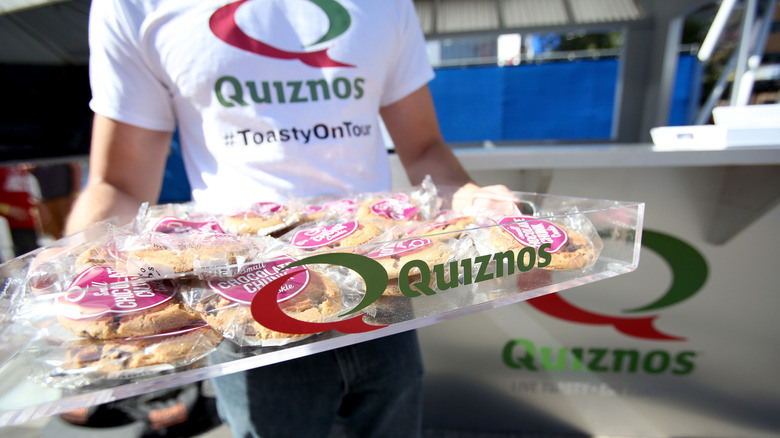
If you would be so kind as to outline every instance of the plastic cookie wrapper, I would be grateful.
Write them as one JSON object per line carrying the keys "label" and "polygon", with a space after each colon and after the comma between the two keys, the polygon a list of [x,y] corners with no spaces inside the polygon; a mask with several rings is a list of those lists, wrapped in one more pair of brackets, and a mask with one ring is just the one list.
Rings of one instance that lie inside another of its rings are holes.
{"label": "plastic cookie wrapper", "polygon": [[196,314],[190,311],[176,293],[171,281],[132,277],[106,266],[90,266],[76,276],[62,292],[34,296],[35,303],[16,315],[16,328],[35,329],[22,352],[35,366],[28,376],[34,381],[55,387],[74,388],[105,380],[129,379],[145,374],[154,374],[192,363],[212,351],[218,343],[216,335]]}
{"label": "plastic cookie wrapper", "polygon": [[255,254],[258,248],[252,238],[228,234],[195,232],[172,234],[152,231],[145,234],[126,239],[122,248],[124,270],[129,274],[141,277],[154,278],[176,278],[197,276],[220,275],[225,271],[229,272],[234,271]]}
{"label": "plastic cookie wrapper", "polygon": [[317,224],[341,222],[346,222],[354,220],[369,220],[382,226],[383,229],[411,220],[419,220],[434,217],[437,213],[443,200],[438,196],[436,187],[428,176],[420,185],[411,187],[407,189],[385,192],[361,193],[343,196],[322,196],[302,199],[304,206],[305,222],[313,222]]}
{"label": "plastic cookie wrapper", "polygon": [[153,280],[121,274],[108,267],[95,266],[88,269],[78,276],[64,293],[53,298],[51,308],[59,325],[77,336],[93,339],[116,339],[137,336],[147,336],[172,331],[199,321],[199,317],[189,310],[175,290],[174,283],[168,280]]}
{"label": "plastic cookie wrapper", "polygon": [[67,295],[77,278],[90,268],[98,266],[109,268],[116,266],[115,253],[110,245],[113,240],[113,233],[120,228],[110,222],[101,222],[81,232],[59,240],[48,246],[35,251],[4,265],[5,287],[0,297],[13,303],[13,312],[5,315],[25,324],[44,327],[56,322],[57,313],[54,304],[57,299]]}
{"label": "plastic cookie wrapper", "polygon": [[357,206],[355,214],[356,220],[368,220],[375,221],[384,230],[406,223],[432,219],[439,213],[443,201],[438,194],[438,190],[428,175],[419,186],[415,186],[407,190],[399,190],[391,192],[367,193],[359,194],[356,198]]}
{"label": "plastic cookie wrapper", "polygon": [[310,334],[297,334],[283,333],[265,327],[254,312],[265,314],[264,307],[257,310],[253,301],[257,293],[272,281],[291,273],[291,275],[278,290],[275,303],[279,310],[292,319],[314,323],[334,321],[359,300],[351,279],[338,269],[320,269],[316,266],[302,265],[287,269],[288,265],[299,259],[279,251],[285,245],[279,245],[275,251],[270,251],[247,263],[234,275],[206,280],[179,281],[178,287],[188,306],[226,339],[241,347],[262,347],[286,345],[307,338]]}
{"label": "plastic cookie wrapper", "polygon": [[150,205],[146,204],[142,205],[134,221],[133,228],[137,233],[160,232],[168,234],[176,234],[194,231],[204,233],[228,234],[246,236],[261,236],[274,234],[299,223],[304,217],[301,213],[303,206],[302,201],[293,198],[286,203],[261,201],[249,203],[240,208],[226,211],[206,211],[194,202],[175,204]]}
{"label": "plastic cookie wrapper", "polygon": [[481,228],[477,233],[474,240],[480,253],[515,251],[519,260],[513,262],[519,266],[537,266],[541,269],[567,271],[586,270],[596,262],[604,244],[590,220],[574,211],[565,215],[545,216],[542,212],[535,216],[527,215],[504,216],[492,219],[494,226]]}
{"label": "plastic cookie wrapper", "polygon": [[[388,324],[417,317],[411,299],[435,295],[439,292],[457,288],[470,287],[464,272],[459,266],[459,262],[473,253],[474,243],[468,233],[464,232],[467,221],[458,221],[454,219],[449,223],[453,228],[446,232],[437,232],[446,227],[445,222],[435,221],[421,222],[392,229],[372,242],[360,248],[360,254],[373,260],[387,273],[388,282],[382,295],[365,310],[367,323]],[[462,294],[449,294],[445,292],[440,299],[448,301],[449,305],[457,307],[462,299]]]}
{"label": "plastic cookie wrapper", "polygon": [[375,220],[369,220],[347,219],[335,220],[328,218],[324,218],[318,221],[306,223],[291,230],[278,238],[279,242],[289,247],[289,254],[303,257],[307,255],[322,252],[354,252],[359,246],[367,243],[383,234],[382,224]]}
{"label": "plastic cookie wrapper", "polygon": [[281,234],[287,230],[298,225],[305,219],[303,202],[296,198],[292,198],[288,201],[283,203],[279,202],[268,202],[264,201],[256,202],[222,216],[221,220],[223,228],[227,233],[244,236],[273,236]]}
{"label": "plastic cookie wrapper", "polygon": [[44,295],[61,292],[65,289],[80,271],[92,265],[116,266],[115,253],[111,245],[115,233],[122,229],[113,222],[106,221],[97,223],[82,231],[58,240],[48,246],[34,251],[11,261],[8,265],[7,272],[15,276],[23,274],[23,281],[18,289],[19,293],[28,297],[32,295]]}
{"label": "plastic cookie wrapper", "polygon": [[576,207],[566,207],[567,214],[550,215],[541,210],[534,215],[520,215],[491,218],[492,225],[472,230],[476,254],[492,254],[489,264],[491,270],[502,273],[517,274],[516,278],[508,276],[498,276],[502,279],[496,281],[496,287],[486,292],[479,292],[474,295],[486,300],[496,300],[515,293],[537,289],[548,283],[554,283],[557,279],[586,274],[593,270],[604,246],[598,231],[586,215],[578,214]]}
{"label": "plastic cookie wrapper", "polygon": [[171,203],[152,205],[145,203],[141,205],[131,226],[132,230],[139,234],[152,231],[171,233],[179,233],[194,230],[224,233],[221,227],[220,221],[221,215],[216,212],[203,211],[194,201],[182,203]]}
{"label": "plastic cookie wrapper", "polygon": [[151,335],[108,340],[73,338],[59,340],[43,339],[28,346],[25,353],[31,355],[31,372],[29,376],[31,381],[54,387],[71,389],[122,381],[130,381],[146,375],[156,375],[174,372],[180,368],[189,366],[203,359],[218,347],[222,340],[221,335],[203,322],[197,322],[168,332]]}
{"label": "plastic cookie wrapper", "polygon": [[317,223],[334,222],[342,220],[350,220],[354,219],[357,211],[358,203],[355,196],[318,196],[320,197],[306,198],[303,201],[304,205],[303,209],[304,219],[303,223]]}
{"label": "plastic cookie wrapper", "polygon": [[433,275],[441,277],[440,282],[459,283],[458,275],[450,277],[449,263],[463,258],[473,252],[473,242],[470,235],[464,232],[485,221],[478,218],[450,215],[440,215],[437,219],[396,226],[360,248],[360,253],[378,262],[387,273],[390,282],[384,296],[402,295],[401,290],[406,289],[406,295],[416,295],[420,293],[412,291],[405,285],[398,283],[400,277],[407,283],[414,283],[421,286],[430,282]]}
{"label": "plastic cookie wrapper", "polygon": [[295,253],[302,254],[323,251],[341,251],[354,252],[354,248],[373,240],[392,228],[402,225],[428,219],[438,213],[441,201],[436,194],[436,188],[428,178],[420,186],[404,191],[359,194],[353,197],[330,197],[307,200],[305,211],[309,220],[279,236],[280,240],[290,244]]}
{"label": "plastic cookie wrapper", "polygon": [[212,271],[220,272],[225,269],[234,268],[253,255],[256,250],[254,238],[238,236],[225,233],[216,219],[212,216],[184,219],[172,216],[159,216],[149,223],[148,206],[142,206],[134,222],[124,227],[113,229],[100,239],[90,243],[87,249],[80,254],[81,265],[111,266],[118,271],[134,276],[152,278],[178,278],[188,276],[206,275]]}

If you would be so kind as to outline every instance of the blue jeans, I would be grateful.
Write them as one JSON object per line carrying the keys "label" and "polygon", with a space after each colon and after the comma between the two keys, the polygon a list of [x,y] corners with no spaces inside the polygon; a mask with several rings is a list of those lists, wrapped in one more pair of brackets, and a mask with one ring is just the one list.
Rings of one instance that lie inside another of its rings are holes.
{"label": "blue jeans", "polygon": [[234,437],[254,437],[271,438],[284,437],[305,438],[326,437],[338,416],[349,432],[360,438],[412,438],[421,436],[422,409],[422,381],[423,367],[416,332],[410,331],[247,371],[226,375],[213,379],[220,416],[230,428]]}

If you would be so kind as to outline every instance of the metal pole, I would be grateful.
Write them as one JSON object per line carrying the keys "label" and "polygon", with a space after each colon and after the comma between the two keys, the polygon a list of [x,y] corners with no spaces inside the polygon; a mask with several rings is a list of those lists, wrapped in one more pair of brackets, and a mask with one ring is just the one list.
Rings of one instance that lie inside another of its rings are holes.
{"label": "metal pole", "polygon": [[729,17],[733,10],[737,0],[724,0],[721,4],[710,28],[698,52],[698,57],[701,62],[705,62],[709,61],[714,51],[714,49],[727,23]]}
{"label": "metal pole", "polygon": [[748,68],[748,62],[750,55],[751,41],[753,32],[752,31],[755,19],[756,13],[757,0],[746,0],[743,13],[739,42],[737,49],[738,56],[735,75],[732,87],[730,102],[730,106],[741,106],[746,104],[750,96],[744,97],[744,89],[743,78]]}

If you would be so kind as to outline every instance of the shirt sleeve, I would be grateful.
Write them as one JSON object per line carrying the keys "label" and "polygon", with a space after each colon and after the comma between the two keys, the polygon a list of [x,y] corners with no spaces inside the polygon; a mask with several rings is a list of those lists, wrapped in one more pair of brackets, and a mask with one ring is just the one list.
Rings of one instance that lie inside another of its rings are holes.
{"label": "shirt sleeve", "polygon": [[435,77],[427,53],[426,43],[415,8],[411,0],[398,0],[400,13],[398,19],[398,44],[390,60],[384,93],[380,102],[380,106],[386,106],[396,102],[410,94],[426,84]]}
{"label": "shirt sleeve", "polygon": [[92,2],[89,21],[90,73],[90,82],[92,93],[90,108],[96,113],[121,122],[152,130],[173,131],[175,127],[175,119],[170,92],[160,78],[156,76],[147,61],[149,54],[144,52],[140,34],[145,13],[133,6],[133,2],[118,0],[101,0]]}

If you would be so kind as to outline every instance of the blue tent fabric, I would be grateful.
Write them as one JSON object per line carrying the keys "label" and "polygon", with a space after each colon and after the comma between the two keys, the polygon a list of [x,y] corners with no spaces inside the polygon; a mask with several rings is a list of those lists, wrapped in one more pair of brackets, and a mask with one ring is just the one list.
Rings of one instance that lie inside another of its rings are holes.
{"label": "blue tent fabric", "polygon": [[[497,141],[566,140],[570,141],[609,140],[612,136],[617,86],[619,82],[620,61],[617,57],[585,60],[553,62],[538,64],[523,64],[516,66],[479,66],[456,68],[438,68],[430,87],[443,135],[447,143]],[[680,60],[670,115],[670,124],[690,124],[692,110],[697,107],[701,77],[701,68],[694,56],[682,55]]]}
{"label": "blue tent fabric", "polygon": [[174,132],[164,174],[162,188],[158,203],[176,203],[191,201],[191,188],[189,184],[185,170],[181,153],[181,147],[178,132]]}

